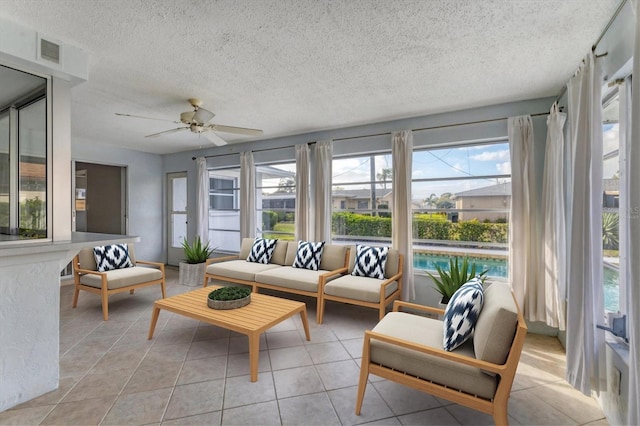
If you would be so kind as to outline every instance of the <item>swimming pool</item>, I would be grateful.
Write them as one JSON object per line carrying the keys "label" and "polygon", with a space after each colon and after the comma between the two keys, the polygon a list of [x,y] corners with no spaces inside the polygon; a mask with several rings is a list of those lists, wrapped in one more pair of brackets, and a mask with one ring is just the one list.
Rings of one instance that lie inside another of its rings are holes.
{"label": "swimming pool", "polygon": [[[606,266],[604,269],[604,300],[605,310],[616,313],[619,309],[619,290],[618,292],[619,272],[614,267]],[[476,263],[476,268],[478,272],[487,269],[489,277],[504,278],[508,277],[508,264],[507,259],[475,257],[469,256],[469,263]],[[431,271],[435,271],[435,265],[448,270],[450,255],[421,252],[415,252],[413,261],[414,269],[418,269]]]}

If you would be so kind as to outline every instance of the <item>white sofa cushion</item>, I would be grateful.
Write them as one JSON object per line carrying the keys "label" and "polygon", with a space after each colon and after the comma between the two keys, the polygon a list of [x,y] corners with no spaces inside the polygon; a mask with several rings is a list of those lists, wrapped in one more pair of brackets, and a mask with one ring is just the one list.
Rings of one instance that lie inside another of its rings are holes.
{"label": "white sofa cushion", "polygon": [[207,266],[206,273],[214,275],[252,282],[255,281],[255,275],[266,270],[282,267],[276,264],[265,264],[252,262],[248,262],[244,260],[231,260],[226,262],[213,263]]}
{"label": "white sofa cushion", "polygon": [[281,287],[317,293],[318,287],[319,276],[330,271],[322,270],[315,271],[306,269],[294,268],[290,266],[284,266],[262,272],[255,275],[255,281],[259,283],[268,284]]}
{"label": "white sofa cushion", "polygon": [[[146,282],[158,280],[162,279],[162,273],[159,269],[139,266],[135,266],[133,267],[113,270],[105,272],[107,274],[108,286],[109,290],[125,287]],[[92,274],[85,274],[80,277],[80,283],[89,286],[97,288],[101,288],[102,279],[101,276]]]}
{"label": "white sofa cushion", "polygon": [[[368,302],[379,302],[380,298],[380,289],[382,281],[375,278],[364,277],[349,275],[344,275],[327,283],[325,287],[324,293],[329,295]],[[392,293],[397,290],[398,285],[395,280],[386,287],[385,297],[387,297]]]}

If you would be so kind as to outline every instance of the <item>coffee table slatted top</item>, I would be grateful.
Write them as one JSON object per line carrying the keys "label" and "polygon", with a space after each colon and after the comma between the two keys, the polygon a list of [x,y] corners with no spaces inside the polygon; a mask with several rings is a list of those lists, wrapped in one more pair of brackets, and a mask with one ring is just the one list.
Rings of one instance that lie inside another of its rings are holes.
{"label": "coffee table slatted top", "polygon": [[243,307],[227,310],[216,310],[208,307],[207,300],[208,294],[220,286],[211,286],[158,300],[154,304],[159,308],[173,312],[228,329],[242,333],[253,332],[261,332],[272,327],[287,318],[307,308],[305,303],[256,293],[251,293],[251,303]]}
{"label": "coffee table slatted top", "polygon": [[307,341],[311,340],[310,335],[305,303],[257,293],[251,293],[251,301],[248,305],[238,308],[227,310],[217,310],[208,307],[208,294],[221,286],[210,286],[155,301],[149,330],[148,339],[152,339],[160,311],[165,310],[243,334],[247,335],[249,340],[250,379],[254,383],[258,378],[259,338],[260,334],[277,324],[299,313]]}

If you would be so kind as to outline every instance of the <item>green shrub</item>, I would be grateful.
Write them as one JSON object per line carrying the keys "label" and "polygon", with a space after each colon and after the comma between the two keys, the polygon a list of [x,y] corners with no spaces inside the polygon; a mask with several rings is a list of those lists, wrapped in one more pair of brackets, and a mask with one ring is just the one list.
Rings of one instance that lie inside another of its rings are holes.
{"label": "green shrub", "polygon": [[275,226],[278,222],[278,215],[276,212],[267,210],[262,212],[262,224],[263,230],[273,230]]}
{"label": "green shrub", "polygon": [[222,287],[213,291],[209,293],[208,298],[213,300],[224,301],[236,300],[245,298],[251,294],[251,289],[243,287],[233,286],[228,286],[226,287]]}
{"label": "green shrub", "polygon": [[182,247],[184,251],[185,257],[185,261],[190,264],[204,263],[210,256],[215,250],[215,248],[211,248],[209,243],[203,244],[199,236],[196,237],[192,246],[185,237],[182,243]]}

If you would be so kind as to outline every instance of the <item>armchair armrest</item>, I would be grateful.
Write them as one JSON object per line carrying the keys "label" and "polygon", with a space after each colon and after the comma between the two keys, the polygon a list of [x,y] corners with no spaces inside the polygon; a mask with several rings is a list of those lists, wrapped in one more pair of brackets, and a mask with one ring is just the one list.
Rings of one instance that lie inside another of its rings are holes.
{"label": "armchair armrest", "polygon": [[136,259],[136,263],[140,264],[147,265],[158,268],[162,270],[164,270],[164,263],[151,261],[137,260]]}
{"label": "armchair armrest", "polygon": [[399,280],[402,276],[402,272],[399,272],[391,277],[386,279],[380,284],[383,289],[392,283]]}
{"label": "armchair armrest", "polygon": [[237,255],[229,255],[231,256],[226,256],[220,257],[210,258],[206,260],[205,265],[206,266],[210,265],[212,263],[226,261],[233,260],[237,260],[239,259]]}
{"label": "armchair armrest", "polygon": [[379,341],[417,351],[426,354],[481,369],[492,373],[501,374],[506,370],[506,366],[495,364],[489,362],[447,351],[443,349],[426,346],[368,330],[365,333],[365,344],[370,345],[370,339],[374,339]]}
{"label": "armchair armrest", "polygon": [[106,276],[106,272],[102,272],[91,270],[79,268],[78,268],[74,271],[80,274],[91,274],[101,276]]}
{"label": "armchair armrest", "polygon": [[411,309],[425,312],[440,315],[444,315],[444,309],[427,306],[403,301],[398,300],[394,301],[393,310],[395,312],[401,311],[403,307]]}

